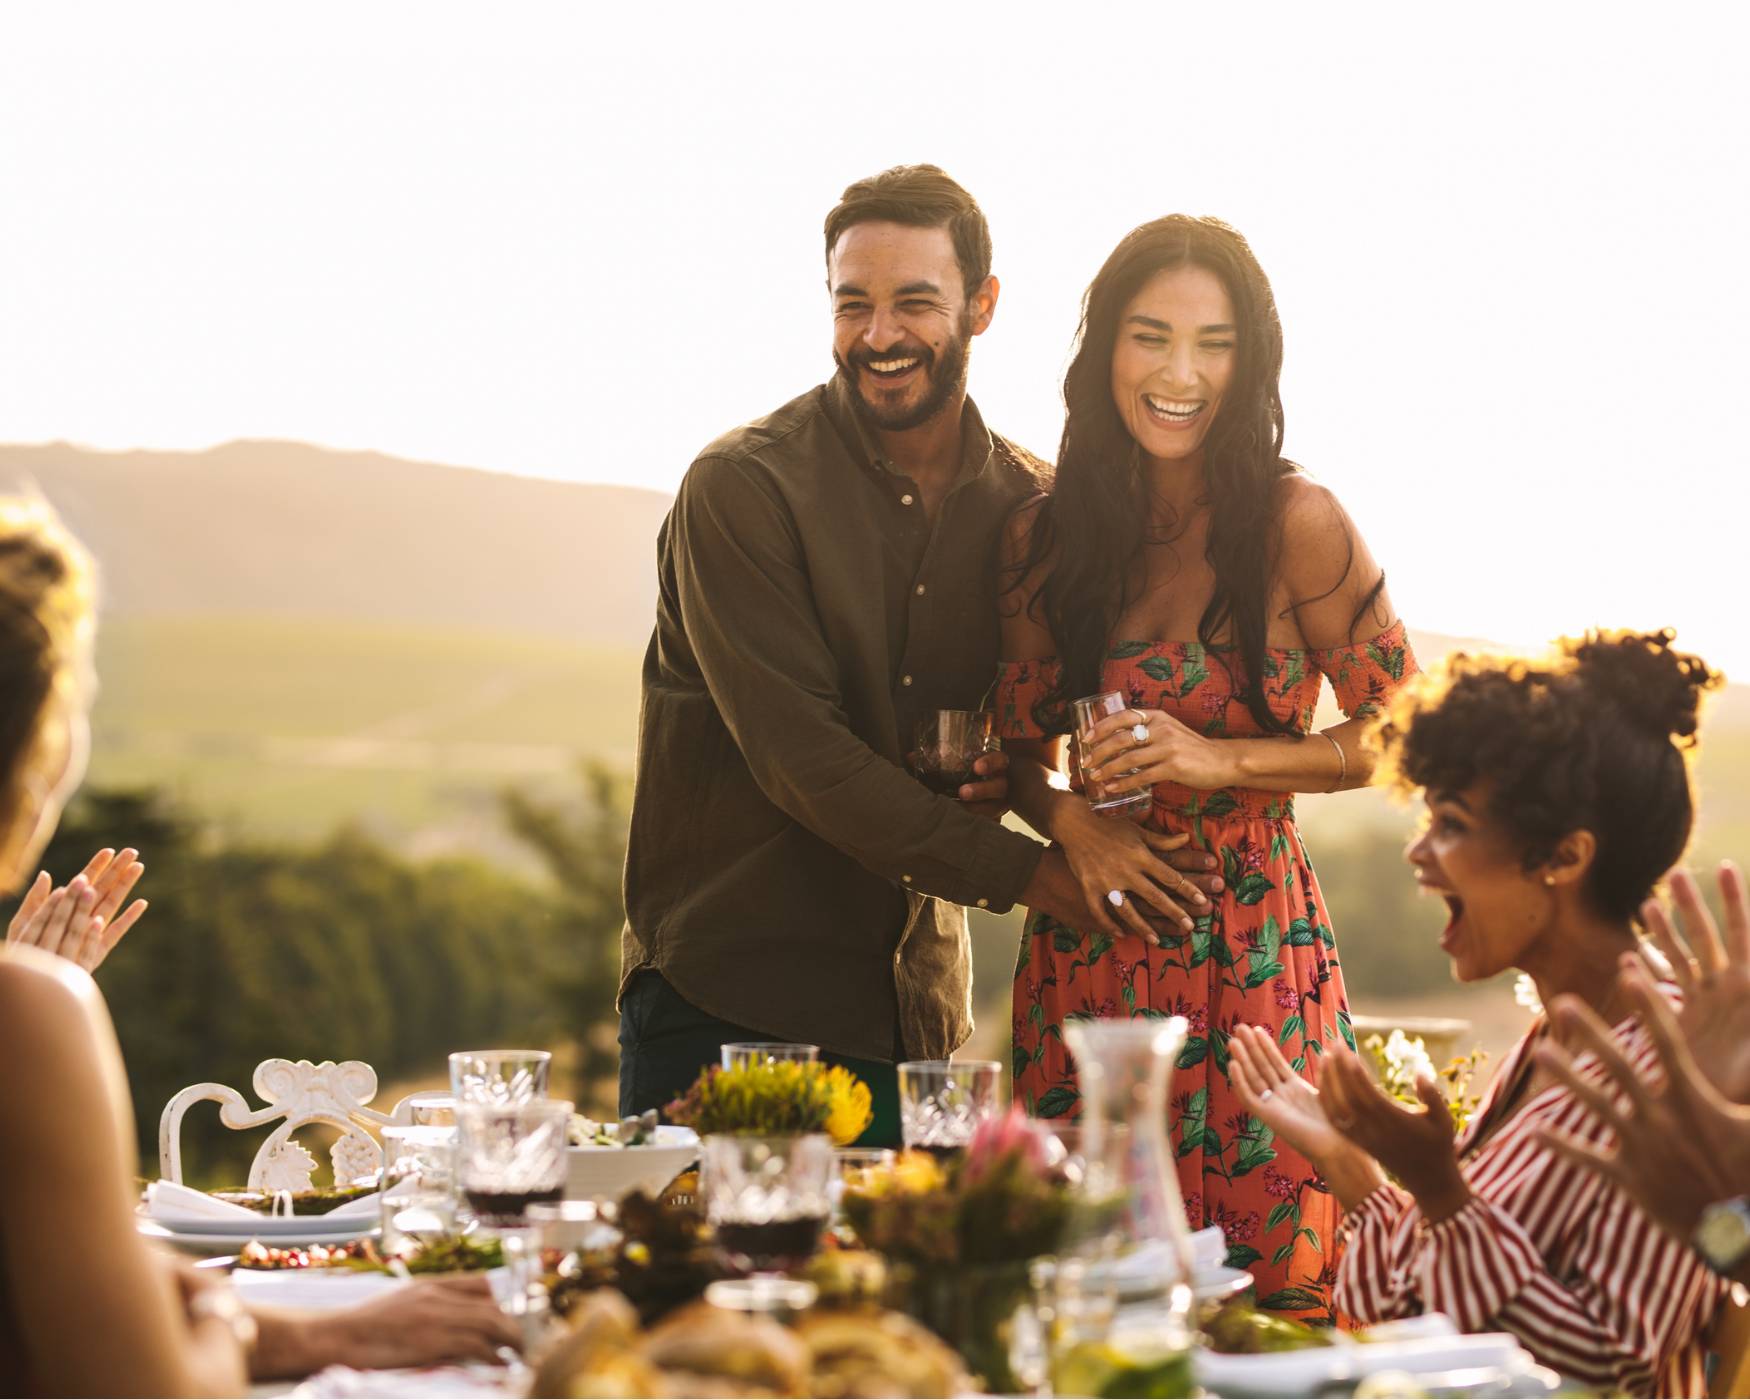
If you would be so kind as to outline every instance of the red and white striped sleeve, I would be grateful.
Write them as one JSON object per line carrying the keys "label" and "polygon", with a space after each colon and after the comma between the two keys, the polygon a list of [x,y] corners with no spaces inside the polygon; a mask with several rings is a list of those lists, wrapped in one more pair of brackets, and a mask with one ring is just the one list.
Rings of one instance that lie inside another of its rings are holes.
{"label": "red and white striped sleeve", "polygon": [[1338,1232],[1343,1253],[1332,1300],[1339,1311],[1365,1325],[1415,1315],[1424,1310],[1410,1268],[1414,1258],[1415,1226],[1419,1219],[1412,1196],[1395,1185],[1382,1184],[1345,1216]]}

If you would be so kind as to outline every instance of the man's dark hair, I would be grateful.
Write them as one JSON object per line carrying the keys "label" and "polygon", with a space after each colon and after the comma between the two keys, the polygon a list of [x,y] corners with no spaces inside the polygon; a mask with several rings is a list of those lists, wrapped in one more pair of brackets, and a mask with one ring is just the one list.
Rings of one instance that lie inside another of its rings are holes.
{"label": "man's dark hair", "polygon": [[849,185],[825,221],[825,250],[828,261],[840,236],[850,227],[864,222],[885,221],[915,227],[946,227],[950,233],[968,297],[991,275],[992,245],[987,219],[972,196],[936,165],[922,164],[897,166]]}

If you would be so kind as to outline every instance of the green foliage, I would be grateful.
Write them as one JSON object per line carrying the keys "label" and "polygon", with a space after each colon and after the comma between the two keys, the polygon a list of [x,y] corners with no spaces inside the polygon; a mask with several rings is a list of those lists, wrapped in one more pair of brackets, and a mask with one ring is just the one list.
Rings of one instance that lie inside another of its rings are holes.
{"label": "green foliage", "polygon": [[[93,791],[66,816],[43,861],[59,882],[70,878],[100,846],[136,845],[149,869],[139,890],[152,909],[98,972],[127,1065],[145,1171],[157,1174],[157,1121],[167,1099],[187,1085],[210,1080],[238,1087],[252,1102],[251,1073],[266,1058],[361,1059],[376,1067],[382,1087],[411,1077],[442,1078],[448,1051],[470,1043],[546,1043],[573,1028],[552,990],[578,980],[580,956],[560,902],[547,890],[475,859],[415,861],[351,831],[314,846],[221,846],[180,812],[151,792]],[[201,1182],[237,1181],[260,1139],[220,1127],[216,1109],[195,1108],[183,1122],[187,1174]]]}
{"label": "green foliage", "polygon": [[571,1033],[578,1039],[580,1081],[601,1086],[592,1097],[610,1098],[606,1085],[617,1075],[618,1058],[616,1001],[619,975],[620,933],[624,918],[621,884],[630,806],[630,780],[593,760],[582,765],[580,792],[569,800],[546,799],[519,789],[507,789],[501,798],[503,816],[512,834],[536,855],[552,882],[556,937],[569,951],[550,988]]}
{"label": "green foliage", "polygon": [[867,1128],[870,1117],[870,1090],[845,1068],[817,1063],[779,1061],[739,1065],[733,1068],[707,1067],[687,1093],[668,1107],[669,1118],[704,1135],[713,1133],[766,1138],[830,1131],[838,1143],[849,1144]]}

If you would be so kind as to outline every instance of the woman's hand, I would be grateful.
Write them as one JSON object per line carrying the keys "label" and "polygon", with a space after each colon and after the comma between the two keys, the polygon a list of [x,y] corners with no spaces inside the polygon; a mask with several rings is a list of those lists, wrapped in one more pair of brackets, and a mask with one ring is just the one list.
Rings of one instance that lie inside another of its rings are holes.
{"label": "woman's hand", "polygon": [[1283,1143],[1305,1156],[1323,1176],[1345,1210],[1355,1207],[1385,1181],[1377,1163],[1347,1138],[1333,1123],[1319,1091],[1290,1067],[1272,1035],[1260,1027],[1237,1025],[1229,1040],[1230,1083],[1242,1108],[1268,1126]]}
{"label": "woman's hand", "polygon": [[1066,805],[1053,830],[1090,910],[1102,916],[1104,931],[1115,936],[1130,934],[1158,947],[1161,940],[1148,922],[1152,916],[1186,932],[1210,909],[1209,899],[1193,880],[1160,858],[1187,846],[1189,833],[1173,835],[1148,829],[1125,819],[1101,816],[1079,800]]}
{"label": "woman's hand", "polygon": [[1412,1108],[1388,1097],[1355,1055],[1341,1050],[1324,1057],[1321,1073],[1327,1112],[1334,1127],[1386,1169],[1415,1197],[1425,1220],[1434,1224],[1454,1214],[1469,1201],[1472,1195],[1459,1167],[1452,1114],[1432,1075],[1419,1075],[1415,1086],[1422,1107]]}
{"label": "woman's hand", "polygon": [[[1675,1018],[1694,1061],[1724,1098],[1734,1104],[1750,1104],[1750,899],[1742,871],[1728,860],[1719,867],[1718,883],[1726,918],[1726,933],[1723,939],[1691,873],[1677,870],[1670,879],[1681,932],[1658,901],[1650,899],[1641,910],[1644,924],[1670,965],[1668,974],[1683,991],[1683,1006]],[[1667,969],[1654,967],[1663,976]]]}
{"label": "woman's hand", "polygon": [[99,851],[69,885],[55,890],[49,872],[41,872],[23,899],[8,928],[7,942],[33,945],[71,960],[88,972],[94,971],[148,907],[146,900],[137,900],[118,916],[117,912],[145,871],[131,847],[118,852],[108,848]]}
{"label": "woman's hand", "polygon": [[[1659,1085],[1640,1075],[1621,1053],[1607,1025],[1588,1007],[1572,996],[1556,998],[1550,1008],[1551,1021],[1563,1045],[1544,1044],[1535,1052],[1537,1064],[1570,1090],[1616,1138],[1615,1149],[1600,1148],[1545,1127],[1537,1134],[1546,1147],[1616,1183],[1668,1232],[1687,1244],[1704,1206],[1750,1192],[1750,1109],[1728,1102],[1716,1089],[1713,1072],[1686,1047],[1681,1020],[1641,966],[1627,959],[1619,983],[1655,1047],[1664,1082]],[[1603,1087],[1574,1068],[1573,1055],[1591,1051],[1606,1078]]]}
{"label": "woman's hand", "polygon": [[1204,791],[1235,785],[1239,776],[1222,741],[1205,738],[1163,711],[1131,709],[1104,718],[1080,739],[1087,782],[1099,784],[1108,795],[1118,795],[1169,781]]}
{"label": "woman's hand", "polygon": [[379,1369],[472,1360],[494,1361],[502,1347],[520,1347],[520,1331],[500,1309],[483,1274],[463,1277],[419,1279],[335,1316],[336,1350],[332,1361],[359,1369]]}

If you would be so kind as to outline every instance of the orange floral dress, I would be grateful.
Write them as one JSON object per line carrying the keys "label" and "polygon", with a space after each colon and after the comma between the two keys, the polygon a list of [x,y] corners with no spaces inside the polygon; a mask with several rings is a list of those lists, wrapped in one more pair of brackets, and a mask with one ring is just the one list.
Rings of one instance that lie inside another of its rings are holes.
{"label": "orange floral dress", "polygon": [[[1228,1081],[1228,1040],[1236,1023],[1269,1027],[1298,1071],[1339,1043],[1355,1048],[1331,924],[1294,816],[1292,794],[1233,788],[1211,791],[1156,785],[1147,824],[1156,830],[1192,833],[1192,846],[1219,854],[1225,888],[1191,932],[1150,947],[1135,939],[1085,934],[1035,910],[1021,940],[1014,987],[1013,1068],[1016,1098],[1039,1118],[1079,1118],[1080,1095],[1060,1030],[1070,1018],[1183,1016],[1191,1028],[1175,1069],[1169,1126],[1191,1229],[1220,1224],[1227,1236],[1229,1266],[1252,1270],[1261,1307],[1331,1323],[1338,1206],[1306,1159],[1273,1141],[1271,1129],[1241,1110]],[[1115,643],[1105,664],[1104,687],[1127,694],[1133,707],[1163,711],[1206,736],[1253,738],[1262,732],[1239,697],[1223,653],[1190,642]],[[1373,715],[1417,667],[1401,621],[1366,644],[1334,650],[1269,650],[1264,689],[1272,713],[1309,733],[1323,679],[1329,678],[1342,711],[1350,717]],[[1001,663],[995,694],[997,729],[1004,737],[1032,739],[1067,732],[1066,718],[1047,703],[1058,669],[1048,660]]]}

